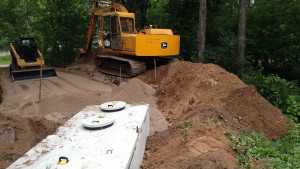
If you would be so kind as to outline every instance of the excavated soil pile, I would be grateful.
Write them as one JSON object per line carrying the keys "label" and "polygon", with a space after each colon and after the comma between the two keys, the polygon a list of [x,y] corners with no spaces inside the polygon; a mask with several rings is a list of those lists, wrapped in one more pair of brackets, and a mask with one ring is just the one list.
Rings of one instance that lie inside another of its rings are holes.
{"label": "excavated soil pile", "polygon": [[244,84],[238,77],[213,64],[198,64],[187,62],[177,62],[156,69],[156,79],[154,69],[139,77],[143,81],[152,85],[157,89],[158,107],[163,113],[166,118],[172,125],[167,130],[150,136],[148,140],[143,168],[235,168],[237,164],[235,154],[231,149],[229,141],[223,133],[227,131],[234,133],[239,133],[244,130],[252,130],[262,132],[270,139],[277,139],[283,136],[286,131],[287,118],[276,108],[259,95],[255,87]]}

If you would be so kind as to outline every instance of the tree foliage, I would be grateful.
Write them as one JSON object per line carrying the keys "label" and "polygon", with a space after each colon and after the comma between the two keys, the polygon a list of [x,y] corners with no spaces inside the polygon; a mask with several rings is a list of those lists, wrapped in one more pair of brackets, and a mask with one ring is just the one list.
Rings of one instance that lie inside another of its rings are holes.
{"label": "tree foliage", "polygon": [[41,2],[41,8],[39,14],[35,19],[34,26],[38,36],[41,41],[42,46],[41,46],[48,64],[51,64],[57,66],[63,66],[75,60],[77,50],[81,47],[85,40],[87,23],[88,23],[88,18],[90,15],[90,8],[89,3],[79,0],[70,0],[66,1],[60,0],[45,0]]}
{"label": "tree foliage", "polygon": [[295,81],[289,81],[285,79],[283,79],[276,75],[264,75],[259,71],[253,71],[253,70],[247,72],[243,79],[246,83],[254,85],[257,87],[259,93],[264,97],[271,103],[277,107],[285,114],[291,119],[295,122],[300,124],[300,89],[298,85]]}
{"label": "tree foliage", "polygon": [[0,16],[0,20],[3,26],[0,29],[1,40],[0,45],[1,48],[7,48],[8,42],[13,40],[18,37],[33,37],[38,38],[39,46],[48,64],[59,66],[63,66],[73,61],[74,62],[76,50],[83,44],[87,26],[88,26],[88,18],[90,15],[90,5],[89,1],[75,0],[67,0],[69,1],[59,0],[2,0],[0,4],[1,11]]}
{"label": "tree foliage", "polygon": [[25,34],[23,20],[22,13],[20,13],[21,4],[21,0],[13,0],[15,1],[9,0],[3,0],[1,1],[0,2],[0,23],[1,21],[0,35],[1,39],[0,40],[0,49],[7,49],[8,43],[9,41],[14,39],[15,38],[24,34]]}
{"label": "tree foliage", "polygon": [[166,11],[170,14],[166,21],[169,26],[169,28],[171,28],[175,34],[179,34],[181,39],[180,50],[180,58],[184,59],[185,60],[197,60],[198,54],[197,47],[198,49],[198,41],[197,37],[198,27],[198,21],[199,2],[194,0],[184,0],[186,1],[178,0],[173,0],[168,3],[166,7]]}
{"label": "tree foliage", "polygon": [[300,1],[296,0],[288,0],[284,1],[278,0],[271,1],[265,0],[256,0],[249,12],[248,31],[249,38],[247,46],[248,55],[250,56],[250,62],[257,67],[263,67],[265,73],[269,73],[278,74],[289,79],[295,79],[300,80],[300,27],[298,26],[300,22]]}
{"label": "tree foliage", "polygon": [[[272,73],[288,79],[292,79],[300,81],[300,58],[299,37],[300,29],[297,23],[300,23],[300,1],[296,0],[280,1],[255,0],[254,2],[247,1],[247,20],[245,57],[247,62],[259,69],[263,68],[265,74]],[[205,61],[218,64],[232,72],[237,73],[241,64],[238,59],[238,43],[237,39],[238,29],[238,1],[234,0],[207,0],[207,19]],[[161,13],[168,27],[173,29],[173,31],[181,36],[181,47],[180,58],[185,60],[196,61],[198,40],[195,38],[197,34],[199,1],[191,0],[181,1],[183,0],[172,0],[167,3],[165,10]]]}
{"label": "tree foliage", "polygon": [[151,5],[150,0],[115,0],[115,2],[118,2],[125,6],[128,10],[130,12],[131,12],[135,13],[136,17],[136,23],[137,28],[142,29],[143,29],[146,24],[146,19],[147,11]]}

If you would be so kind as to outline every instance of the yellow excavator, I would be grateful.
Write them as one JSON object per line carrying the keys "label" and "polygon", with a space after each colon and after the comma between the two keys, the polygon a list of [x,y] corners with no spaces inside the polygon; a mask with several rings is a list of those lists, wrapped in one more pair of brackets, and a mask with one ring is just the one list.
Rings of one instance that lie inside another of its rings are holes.
{"label": "yellow excavator", "polygon": [[175,56],[179,54],[180,42],[180,35],[173,35],[172,29],[159,29],[155,26],[150,25],[138,32],[135,26],[135,17],[134,13],[129,13],[125,7],[121,4],[108,1],[100,1],[94,0],[92,6],[92,14],[87,34],[87,38],[85,46],[80,49],[80,55],[85,56],[90,52],[94,35],[96,29],[96,25],[99,25],[97,54],[95,60],[96,68],[100,71],[108,74],[117,75],[121,73],[123,77],[132,77],[144,73],[149,65],[153,65],[155,60],[160,61],[160,60],[167,61],[170,56]]}
{"label": "yellow excavator", "polygon": [[19,81],[37,79],[41,77],[42,74],[42,78],[56,77],[57,75],[55,69],[50,67],[46,67],[45,64],[42,54],[38,49],[37,47],[37,43],[35,38],[18,38],[13,41],[9,43],[9,47],[12,58],[12,62],[10,65],[10,71],[12,79],[14,82]]}

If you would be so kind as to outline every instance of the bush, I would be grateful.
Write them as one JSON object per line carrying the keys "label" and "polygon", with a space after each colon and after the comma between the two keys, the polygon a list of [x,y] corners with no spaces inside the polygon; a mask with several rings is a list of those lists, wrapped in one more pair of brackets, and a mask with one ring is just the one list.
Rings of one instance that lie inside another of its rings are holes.
{"label": "bush", "polygon": [[252,70],[247,72],[243,79],[247,84],[251,84],[255,85],[261,95],[274,105],[278,107],[282,112],[288,116],[297,123],[300,123],[300,95],[299,88],[296,82],[283,79],[276,75],[266,75],[268,76],[263,75],[260,71],[254,71]]}
{"label": "bush", "polygon": [[300,123],[300,97],[299,95],[295,96],[296,95],[290,95],[287,100],[287,106],[286,111],[285,109],[287,115],[293,120],[298,123]]}
{"label": "bush", "polygon": [[[296,168],[300,168],[300,163],[298,162],[300,158],[299,149],[300,151],[300,131],[299,126],[289,130],[285,137],[275,142],[269,141],[263,134],[254,132],[247,131],[243,132],[240,136],[234,136],[230,133],[225,133],[231,141],[231,146],[237,152],[240,168],[255,168],[254,164],[252,163],[254,159],[259,159],[261,164],[266,164],[272,165],[272,168],[288,168],[292,169]],[[264,166],[258,166],[259,168]]]}
{"label": "bush", "polygon": [[218,44],[211,45],[207,45],[205,62],[209,63],[213,63],[219,65],[224,68],[228,71],[233,73],[237,73],[239,68],[240,68],[240,64],[238,60],[237,61],[238,55],[237,50],[238,46],[238,42],[236,36],[233,32],[229,32],[223,31],[220,30],[220,36],[217,40]]}

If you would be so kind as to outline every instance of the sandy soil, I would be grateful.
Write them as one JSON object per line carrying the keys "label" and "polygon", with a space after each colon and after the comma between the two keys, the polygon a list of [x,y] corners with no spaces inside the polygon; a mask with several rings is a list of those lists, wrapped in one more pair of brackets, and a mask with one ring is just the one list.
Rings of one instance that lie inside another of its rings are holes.
{"label": "sandy soil", "polygon": [[[168,123],[156,106],[155,89],[148,85],[137,79],[128,80],[124,79],[116,84],[116,78],[105,75],[95,71],[93,66],[87,65],[78,65],[63,69],[57,69],[58,78],[44,79],[42,82],[42,98],[38,104],[39,92],[39,80],[12,83],[7,68],[1,70],[1,81],[3,89],[4,99],[0,107],[0,168],[5,168],[23,154],[49,134],[54,133],[59,126],[88,105],[100,105],[101,103],[113,100],[123,100],[130,104],[146,103],[150,104],[150,115],[151,127],[150,134],[167,129]],[[97,81],[92,79],[97,77]]]}
{"label": "sandy soil", "polygon": [[47,135],[55,132],[56,128],[87,105],[96,105],[111,100],[123,100],[130,104],[149,103],[150,109],[151,135],[148,139],[143,163],[141,168],[147,169],[162,168],[166,169],[181,168],[237,168],[237,160],[235,151],[231,149],[229,140],[223,132],[239,133],[244,130],[253,130],[265,133],[269,139],[275,140],[283,136],[286,131],[287,118],[278,110],[257,93],[255,87],[246,85],[236,76],[213,64],[197,64],[186,62],[176,62],[157,69],[156,79],[154,70],[149,71],[143,75],[132,79],[119,79],[115,77],[104,75],[96,71],[94,67],[88,64],[76,64],[65,69],[58,70],[58,79],[43,80],[43,94],[41,103],[36,103],[38,96],[38,81],[32,81],[17,83],[11,83],[7,70],[2,69],[1,74],[2,83],[4,90],[4,100],[0,107],[0,134],[6,132],[5,141],[0,148],[0,169],[7,166]]}

